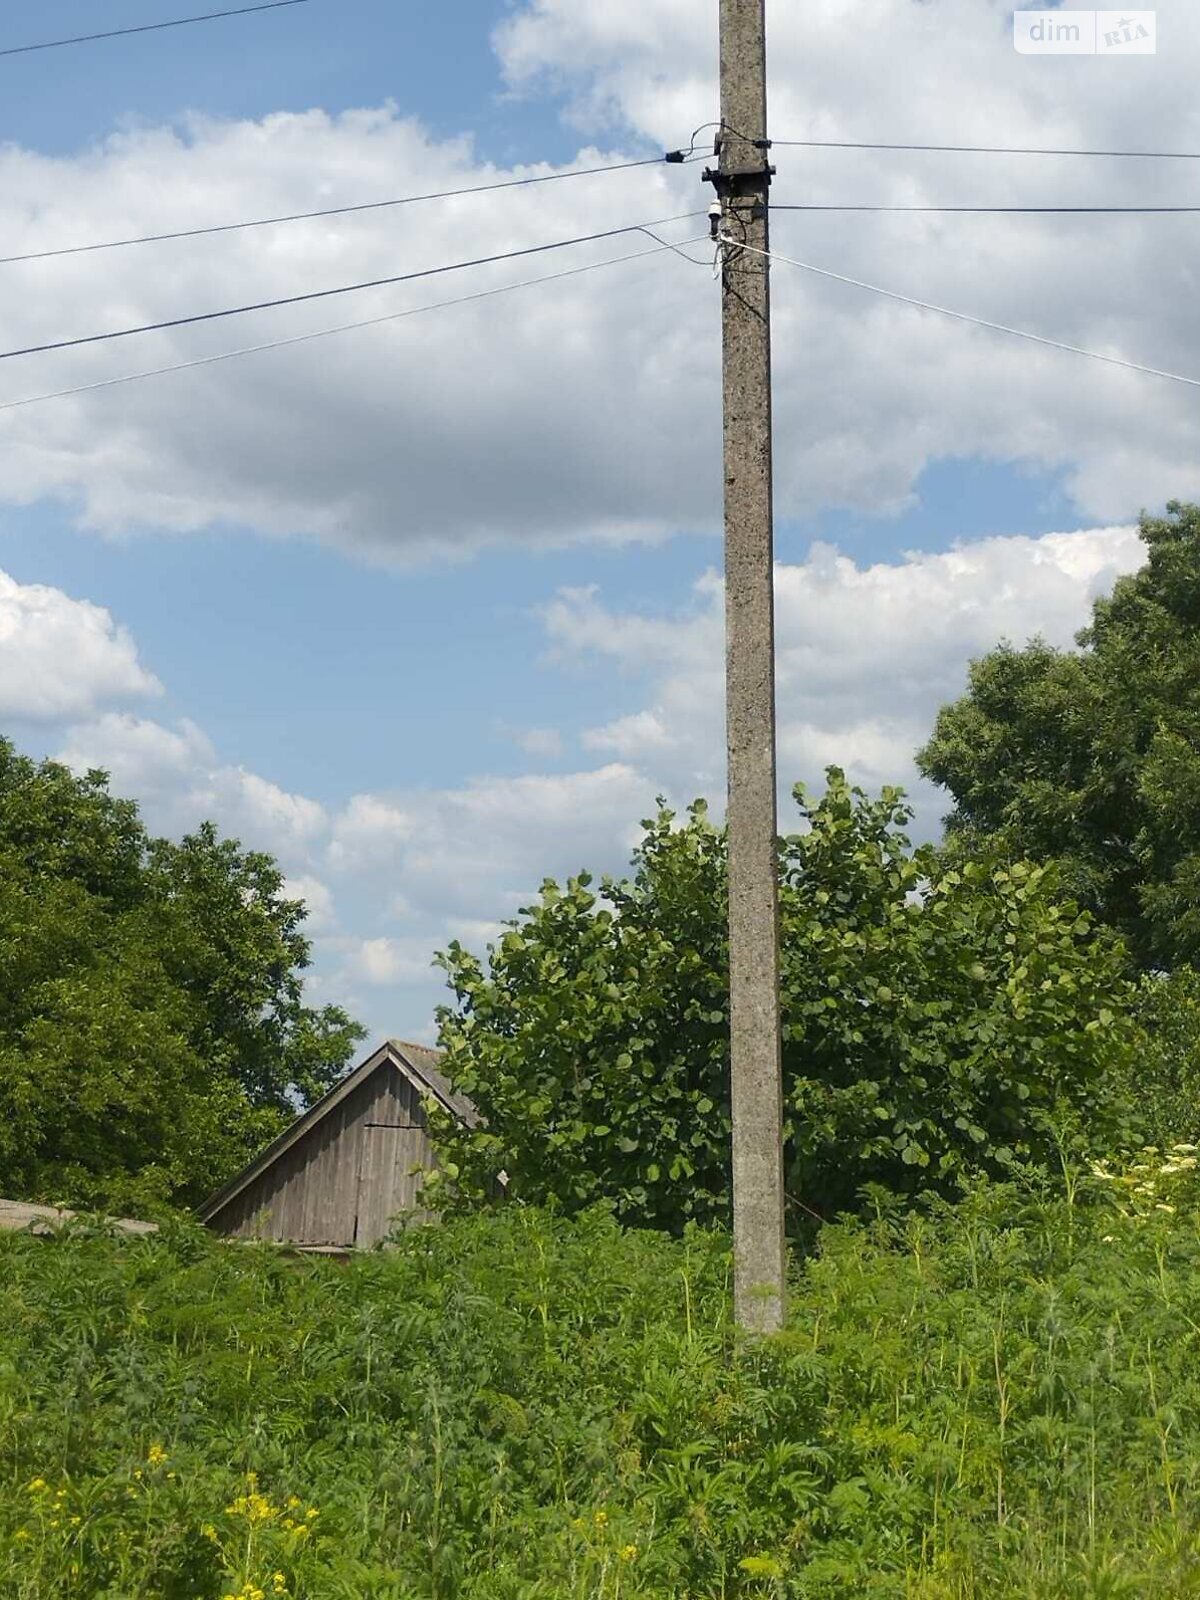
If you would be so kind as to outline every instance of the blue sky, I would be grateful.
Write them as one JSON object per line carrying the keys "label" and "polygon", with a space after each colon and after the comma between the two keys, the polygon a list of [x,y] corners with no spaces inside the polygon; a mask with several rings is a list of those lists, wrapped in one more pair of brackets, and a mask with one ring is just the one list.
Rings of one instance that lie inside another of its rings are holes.
{"label": "blue sky", "polygon": [[[394,100],[444,138],[470,132],[497,161],[570,157],[577,143],[562,128],[553,104],[516,100],[502,92],[489,36],[508,8],[475,0],[458,0],[451,6],[405,4],[403,0],[313,0],[293,8],[26,55],[6,69],[20,76],[19,93],[5,99],[5,136],[47,151],[70,152],[129,122],[165,123],[187,109],[221,117],[254,118],[271,111],[322,106],[331,111]],[[223,6],[172,0],[51,0],[51,4],[8,17],[5,43],[23,44],[220,10]]]}
{"label": "blue sky", "polygon": [[[670,259],[437,316],[394,345],[360,335],[21,412],[0,438],[0,561],[20,625],[4,668],[6,728],[30,751],[103,761],[164,829],[192,825],[201,810],[266,849],[319,901],[317,989],[364,1013],[373,1029],[427,1034],[436,985],[420,974],[434,945],[461,931],[479,943],[549,871],[619,866],[653,794],[720,790],[717,304],[708,279]],[[1196,417],[1176,396],[790,276],[776,268],[782,779],[814,778],[836,758],[867,782],[912,781],[911,754],[939,701],[960,687],[968,656],[1004,635],[1070,638],[1094,595],[1137,558],[1128,528],[1139,509],[1196,484]],[[13,88],[0,102],[14,238],[80,241],[170,224],[423,189],[441,173],[656,151],[714,113],[712,20],[671,0],[619,0],[585,15],[560,0],[422,7],[371,0],[317,0],[285,10],[0,60]],[[1147,63],[1054,63],[1014,57],[997,8],[972,0],[955,34],[943,8],[870,0],[873,30],[851,38],[823,16],[808,38],[775,6],[777,129],[846,137],[991,137],[1200,142],[1188,85],[1200,38],[1180,6],[1173,55]],[[1096,275],[1094,230],[780,218],[776,247],[1062,337],[1200,369],[1188,237],[1169,222],[1115,225]],[[665,195],[615,178],[554,185],[555,195],[282,236],[283,230],[13,270],[5,342],[33,320],[59,334],[223,302],[265,282],[329,284],[404,255],[433,263],[497,237],[520,241],[655,214]],[[1133,196],[1183,178],[1125,171],[906,164],[778,152],[780,196],[931,198]],[[4,374],[5,397],[396,308],[379,298],[115,353]],[[188,14],[188,2],[60,0],[4,23],[3,45]],[[42,590],[104,611],[94,649],[48,712],[21,672],[50,672]],[[818,665],[806,637],[832,618],[842,626]],[[693,168],[670,195],[706,203]],[[906,59],[911,95],[888,65]],[[938,800],[917,792],[929,828]]]}

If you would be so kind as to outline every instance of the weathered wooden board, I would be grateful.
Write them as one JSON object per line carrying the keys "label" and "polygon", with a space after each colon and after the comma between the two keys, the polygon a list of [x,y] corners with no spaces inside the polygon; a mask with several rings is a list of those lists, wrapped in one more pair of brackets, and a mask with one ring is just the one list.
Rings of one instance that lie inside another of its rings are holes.
{"label": "weathered wooden board", "polygon": [[[45,1233],[78,1214],[71,1210],[8,1200],[0,1200],[0,1230],[9,1231],[28,1230],[35,1233]],[[122,1232],[132,1235],[152,1234],[158,1231],[157,1224],[131,1219],[109,1219],[104,1220]]]}

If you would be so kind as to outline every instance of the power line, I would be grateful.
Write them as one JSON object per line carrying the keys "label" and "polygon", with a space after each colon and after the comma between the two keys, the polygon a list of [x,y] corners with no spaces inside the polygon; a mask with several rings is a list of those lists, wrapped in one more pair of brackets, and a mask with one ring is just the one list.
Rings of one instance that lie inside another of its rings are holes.
{"label": "power line", "polygon": [[670,252],[679,252],[681,248],[707,238],[707,234],[675,243],[661,242],[652,248],[598,262],[590,263],[540,277],[490,288],[467,295],[241,348],[217,353],[157,368],[103,379],[59,390],[0,403],[0,413],[51,400],[76,396],[149,378],[216,364],[240,357],[297,345],[356,330],[379,326],[429,312],[463,305],[522,289],[533,287]]}
{"label": "power line", "polygon": [[909,306],[928,311],[990,330],[1129,370],[1200,388],[1200,378],[1191,377],[1087,349],[915,298],[770,251],[759,250],[752,246],[742,244],[728,235],[722,235],[722,243],[733,246],[835,281],[855,287]]}
{"label": "power line", "polygon": [[994,215],[998,214],[1099,215],[1200,214],[1200,205],[1170,206],[978,206],[903,204],[801,204],[797,205],[772,205],[772,212],[809,212],[965,214]]}
{"label": "power line", "polygon": [[1,352],[0,360],[103,342],[270,309],[441,275],[606,239],[696,217],[703,213],[694,212],[596,232],[591,234],[367,281],[267,300],[209,312],[192,314],[114,331],[53,341]]}
{"label": "power line", "polygon": [[97,33],[75,36],[32,44],[0,49],[0,56],[11,56],[86,42],[91,42],[232,17],[309,3],[309,0],[264,0],[262,3],[161,22],[121,28]]}
{"label": "power line", "polygon": [[129,247],[360,213],[415,204],[627,170],[661,164],[670,158],[664,155],[656,157],[440,191],[274,216],[25,253],[0,257],[0,265],[20,263]]}
{"label": "power line", "polygon": [[786,140],[774,139],[768,142],[773,146],[809,148],[925,152],[1114,158],[1135,159],[1200,160],[1200,152],[1145,150],[1111,150],[1067,148],[1003,147],[968,145],[955,145],[822,140]]}

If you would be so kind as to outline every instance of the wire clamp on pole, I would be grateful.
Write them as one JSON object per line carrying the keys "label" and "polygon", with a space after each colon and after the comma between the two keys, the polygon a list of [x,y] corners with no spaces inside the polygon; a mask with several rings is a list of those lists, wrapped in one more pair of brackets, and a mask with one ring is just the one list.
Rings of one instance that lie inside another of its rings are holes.
{"label": "wire clamp on pole", "polygon": [[751,195],[757,198],[763,189],[769,186],[777,170],[774,165],[765,162],[760,166],[738,168],[727,170],[705,167],[701,181],[712,184],[721,200]]}

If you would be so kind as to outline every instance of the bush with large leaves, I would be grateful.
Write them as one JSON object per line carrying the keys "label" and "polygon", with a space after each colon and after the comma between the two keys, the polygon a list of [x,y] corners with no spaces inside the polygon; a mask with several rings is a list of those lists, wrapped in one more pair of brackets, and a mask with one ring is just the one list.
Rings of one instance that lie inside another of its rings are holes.
{"label": "bush with large leaves", "polygon": [[[910,815],[897,790],[870,801],[831,768],[828,792],[815,804],[796,791],[804,829],[783,840],[781,855],[784,1062],[788,1187],[796,1217],[852,1206],[863,1184],[950,1190],[968,1173],[1001,1170],[1015,1161],[1053,1162],[1065,1129],[1084,1127],[1097,1140],[1122,1112],[1107,1086],[1132,1047],[1124,950],[1057,893],[1052,873],[1031,865],[942,867],[930,849],[913,850],[903,831]],[[441,957],[457,1000],[439,1013],[448,1071],[485,1119],[475,1131],[440,1126],[448,1173],[463,1200],[486,1194],[503,1168],[512,1194],[576,1209],[607,1198],[626,1220],[671,1228],[728,1215],[730,1201],[725,840],[698,803],[681,827],[665,808],[647,827],[629,882],[546,884],[483,961],[456,943]]]}
{"label": "bush with large leaves", "polygon": [[209,825],[179,843],[149,838],[132,803],[112,797],[102,773],[81,777],[54,763],[34,764],[0,739],[0,1195],[136,1210],[200,1197],[239,1166],[340,1073],[362,1031],[337,1009],[305,1006],[301,978],[308,959],[303,903],[288,897],[276,862],[219,837]]}

